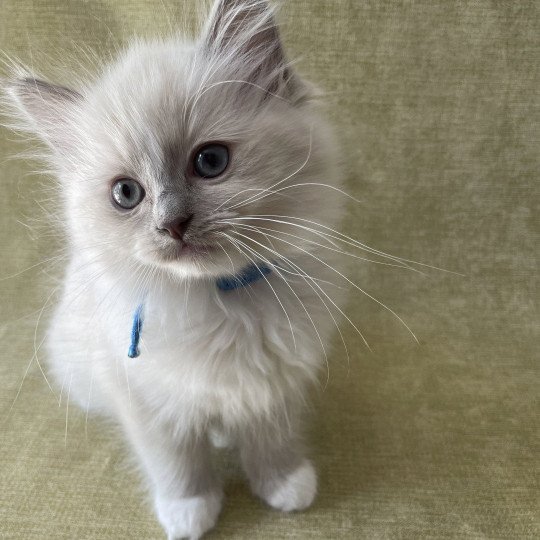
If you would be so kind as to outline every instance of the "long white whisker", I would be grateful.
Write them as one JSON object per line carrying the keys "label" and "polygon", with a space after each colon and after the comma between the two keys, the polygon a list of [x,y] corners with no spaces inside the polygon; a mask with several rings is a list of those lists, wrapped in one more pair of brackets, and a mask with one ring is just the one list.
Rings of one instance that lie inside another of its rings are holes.
{"label": "long white whisker", "polygon": [[70,380],[68,388],[68,392],[66,402],[65,426],[65,429],[64,444],[67,449],[68,422],[69,416],[69,405],[71,389],[73,377],[73,373],[71,373],[70,376]]}
{"label": "long white whisker", "polygon": [[[28,363],[24,373],[21,381],[18,387],[16,394],[6,415],[4,419],[4,424],[8,419],[22,390],[25,381],[31,366],[35,357],[35,352],[30,359],[29,363]],[[38,347],[38,351],[45,339],[43,337]]]}
{"label": "long white whisker", "polygon": [[85,439],[88,440],[88,422],[90,407],[92,393],[94,377],[94,367],[92,364],[91,370],[90,383],[89,387],[89,391],[86,409],[85,416]]}
{"label": "long white whisker", "polygon": [[405,262],[422,266],[447,273],[449,273],[465,277],[465,274],[463,274],[442,268],[424,263],[392,255],[371,247],[325,225],[314,221],[303,218],[289,216],[270,215],[266,216],[257,216],[262,217],[284,218],[291,217],[294,219],[316,225],[324,229],[332,232],[342,238],[339,239],[345,239],[362,248],[378,254],[384,257],[387,257],[401,262]]}
{"label": "long white whisker", "polygon": [[256,231],[267,231],[292,237],[322,248],[329,250],[360,260],[386,266],[406,269],[425,275],[426,274],[412,267],[399,264],[388,263],[359,256],[349,252],[327,246],[306,238],[279,230],[264,227],[256,226],[235,224],[233,221],[227,220],[220,220],[220,222]]}
{"label": "long white whisker", "polygon": [[[264,191],[272,190],[279,185],[285,182],[297,174],[304,169],[308,162],[311,156],[312,151],[313,137],[313,126],[310,126],[309,139],[309,144],[308,153],[302,165],[291,174],[275,183]],[[254,195],[249,197],[243,201],[232,206],[228,209],[234,209],[238,207],[244,206],[249,203],[258,201],[266,195]]]}
{"label": "long white whisker", "polygon": [[[215,212],[220,209],[229,202],[244,193],[250,191],[256,191],[259,195],[262,192],[266,192],[270,191],[269,195],[270,194],[279,194],[279,190],[269,190],[269,188],[246,188],[237,192],[233,195],[227,199],[214,209],[214,213]],[[239,204],[243,204],[243,200],[242,202]],[[226,209],[229,210],[231,209]]]}
{"label": "long white whisker", "polygon": [[66,258],[66,255],[57,255],[34,264],[15,273],[0,278],[0,282],[16,277],[32,269],[47,263],[64,258]]}
{"label": "long white whisker", "polygon": [[[271,252],[276,255],[281,259],[286,261],[289,264],[295,267],[299,271],[303,273],[308,279],[314,283],[314,284],[325,296],[339,312],[352,326],[356,331],[361,338],[368,349],[371,353],[371,348],[368,343],[363,334],[357,327],[353,322],[345,313],[329,296],[316,282],[312,277],[307,274],[297,265],[293,263],[287,258],[268,247],[242,234],[235,230],[230,232],[240,235],[256,243],[265,249]],[[332,317],[337,326],[339,331],[337,323],[333,317]],[[344,343],[346,350],[347,350],[345,343]]]}
{"label": "long white whisker", "polygon": [[[248,230],[257,232],[265,237],[279,257],[283,257],[283,255],[280,255],[275,248],[270,239],[265,233],[258,230],[257,228],[244,225],[234,224],[233,227],[239,227],[243,229],[247,229]],[[344,288],[330,281],[319,278],[316,278],[310,275],[310,278],[319,282],[327,284],[337,288],[341,289]],[[304,277],[300,274],[289,271],[289,274],[300,277]]]}
{"label": "long white whisker", "polygon": [[276,194],[288,189],[305,186],[311,186],[324,187],[335,191],[345,196],[358,203],[362,203],[362,201],[356,198],[338,187],[323,183],[313,182],[304,182],[290,185],[282,187],[277,190],[271,192]]}
{"label": "long white whisker", "polygon": [[380,305],[398,319],[401,323],[409,332],[417,343],[419,343],[418,339],[414,333],[401,317],[393,310],[364,290],[342,273],[312,253],[281,238],[275,237],[276,239],[289,245],[305,253],[336,273],[355,288],[373,301]]}
{"label": "long white whisker", "polygon": [[266,94],[270,95],[282,101],[288,102],[289,101],[277,94],[273,93],[259,85],[258,84],[243,80],[226,80],[222,81],[218,81],[209,85],[204,88],[204,90],[196,95],[196,99],[194,101],[191,105],[191,109],[194,110],[198,102],[206,92],[218,86],[225,84],[245,84],[256,88],[261,90]]}
{"label": "long white whisker", "polygon": [[[251,220],[266,221],[278,223],[296,227],[322,237],[329,237],[344,243],[355,247],[384,258],[399,262],[405,267],[411,270],[415,270],[409,265],[408,265],[406,260],[380,251],[361,243],[327,227],[312,221],[311,223],[324,227],[335,232],[337,234],[333,234],[322,231],[318,231],[311,227],[290,221],[285,220],[275,219],[272,217],[266,217],[262,215],[258,215],[256,216],[252,216],[229,218],[232,221],[247,221]],[[310,222],[310,220],[305,220],[291,216],[290,219],[298,219]],[[416,263],[413,261],[407,261],[409,262],[426,266],[421,263]],[[285,219],[290,216],[284,216]],[[339,249],[339,245],[335,247]]]}
{"label": "long white whisker", "polygon": [[[290,327],[293,342],[295,351],[297,350],[296,340],[293,329],[291,320],[286,309],[285,308],[281,300],[277,294],[274,288],[264,274],[261,271],[261,276],[266,282],[272,291],[277,300],[281,307],[286,317]],[[244,256],[254,264],[257,266],[256,262],[254,261],[240,249],[237,245],[233,244],[240,252]]]}
{"label": "long white whisker", "polygon": [[267,264],[273,267],[277,274],[284,282],[288,287],[301,305],[315,331],[321,346],[325,359],[327,370],[327,379],[325,389],[328,384],[330,374],[328,356],[324,344],[317,327],[311,315],[307,309],[303,301],[298,296],[296,292],[280,271],[280,268],[256,251],[250,247],[244,242],[237,240],[242,246],[255,256]]}
{"label": "long white whisker", "polygon": [[[312,289],[319,299],[329,314],[337,330],[344,348],[347,360],[348,367],[350,370],[350,357],[348,348],[345,340],[339,325],[336,320],[333,314],[329,308],[327,304],[316,289],[313,284],[308,281],[308,279],[313,282],[316,279],[310,276],[297,265],[291,262],[288,258],[281,255],[280,262],[284,262],[290,266],[296,267],[297,271],[302,272],[301,276],[305,283]],[[291,273],[281,267],[280,267],[284,272]],[[294,276],[299,274],[293,273]]]}
{"label": "long white whisker", "polygon": [[222,250],[228,259],[231,265],[231,270],[233,274],[236,273],[233,261],[232,260],[228,253],[225,249],[221,243],[217,242],[218,247]]}
{"label": "long white whisker", "polygon": [[60,287],[56,287],[49,295],[46,300],[39,314],[37,319],[36,324],[34,331],[34,337],[33,341],[34,349],[34,357],[42,375],[44,378],[48,387],[55,398],[58,402],[58,398],[51,385],[45,373],[39,360],[38,352],[43,342],[43,340],[38,347],[37,344],[37,337],[39,325],[42,316],[44,311],[50,300]]}
{"label": "long white whisker", "polygon": [[[354,239],[342,238],[340,233],[337,231],[333,231],[337,234],[332,234],[322,231],[318,231],[310,227],[297,223],[291,221],[276,219],[272,217],[259,216],[252,216],[229,218],[232,221],[249,221],[253,220],[258,221],[266,221],[278,223],[296,227],[314,234],[318,232],[322,236],[326,237],[327,236],[344,243],[380,256],[384,258],[387,258],[395,261],[402,262],[400,258],[384,253],[355,241]],[[302,219],[300,218],[292,218],[295,219]],[[315,222],[312,223],[319,225]]]}

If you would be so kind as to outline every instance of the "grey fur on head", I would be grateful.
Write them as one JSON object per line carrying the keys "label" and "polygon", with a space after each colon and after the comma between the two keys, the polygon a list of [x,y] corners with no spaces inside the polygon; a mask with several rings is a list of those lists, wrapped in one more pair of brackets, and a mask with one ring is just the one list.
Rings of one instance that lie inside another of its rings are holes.
{"label": "grey fur on head", "polygon": [[[107,237],[113,228],[118,228],[118,244],[110,247],[111,251],[147,263],[171,266],[169,262],[175,251],[168,239],[155,234],[162,224],[176,217],[193,216],[187,238],[203,247],[215,244],[215,218],[233,217],[226,202],[241,203],[241,192],[247,202],[233,213],[243,215],[256,212],[310,218],[323,212],[331,225],[338,205],[334,197],[327,198],[325,208],[320,208],[318,193],[293,188],[281,193],[264,193],[279,181],[282,188],[288,176],[298,185],[306,180],[335,184],[337,175],[335,153],[328,130],[310,100],[310,91],[285,58],[273,12],[268,3],[261,0],[224,0],[216,3],[202,37],[195,43],[179,39],[148,42],[136,41],[95,80],[75,90],[53,85],[28,74],[7,83],[7,91],[20,128],[36,134],[51,148],[48,157],[61,182],[69,224],[67,230],[76,243],[87,239],[89,223],[97,237]],[[229,170],[216,182],[194,182],[190,172],[192,153],[205,142],[218,141],[227,144],[231,153]],[[106,194],[111,179],[123,176],[136,179],[146,190],[145,201],[126,218],[112,207]],[[206,266],[210,275],[222,274],[231,264],[223,252],[213,256]],[[173,271],[201,274],[200,265],[174,263]],[[303,199],[300,207],[294,202],[296,194]],[[237,260],[239,256],[233,249],[228,255]],[[258,192],[269,197],[247,197]]]}

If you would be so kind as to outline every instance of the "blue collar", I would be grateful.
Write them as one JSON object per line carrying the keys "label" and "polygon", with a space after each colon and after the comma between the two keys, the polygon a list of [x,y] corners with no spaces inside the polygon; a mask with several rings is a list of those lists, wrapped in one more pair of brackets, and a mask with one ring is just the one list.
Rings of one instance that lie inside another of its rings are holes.
{"label": "blue collar", "polygon": [[253,283],[263,278],[272,272],[272,269],[264,263],[257,265],[253,263],[247,266],[236,275],[224,276],[216,279],[216,287],[222,291],[229,291],[244,287]]}
{"label": "blue collar", "polygon": [[132,325],[130,346],[128,350],[128,358],[137,358],[140,354],[139,346],[140,336],[142,330],[143,320],[143,310],[144,304],[141,303],[136,309],[133,317],[133,321]]}
{"label": "blue collar", "polygon": [[[272,268],[263,262],[258,265],[251,263],[235,275],[231,275],[220,277],[216,279],[216,285],[219,290],[226,292],[245,287],[263,278],[272,272]],[[144,303],[141,303],[136,309],[133,316],[130,345],[128,351],[128,358],[137,358],[140,354],[139,343],[143,325],[143,315]]]}

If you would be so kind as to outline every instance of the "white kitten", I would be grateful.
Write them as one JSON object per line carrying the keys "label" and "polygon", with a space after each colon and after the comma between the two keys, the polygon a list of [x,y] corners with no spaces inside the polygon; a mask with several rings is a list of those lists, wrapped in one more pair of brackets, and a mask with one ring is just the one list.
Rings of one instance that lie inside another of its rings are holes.
{"label": "white kitten", "polygon": [[75,90],[56,86],[22,72],[5,86],[20,128],[38,135],[48,145],[48,158],[59,180],[70,252],[62,296],[52,321],[47,342],[50,367],[58,383],[70,386],[70,395],[82,407],[116,418],[139,460],[154,496],[156,514],[170,538],[197,538],[216,524],[223,492],[209,460],[209,439],[234,442],[254,492],[275,508],[288,511],[309,507],[316,493],[316,474],[303,449],[300,425],[308,385],[316,381],[325,356],[324,347],[340,307],[339,289],[327,284],[336,265],[330,232],[340,215],[339,173],[332,135],[317,110],[311,89],[285,61],[271,7],[263,0],[218,0],[199,41],[136,42],[93,82]]}

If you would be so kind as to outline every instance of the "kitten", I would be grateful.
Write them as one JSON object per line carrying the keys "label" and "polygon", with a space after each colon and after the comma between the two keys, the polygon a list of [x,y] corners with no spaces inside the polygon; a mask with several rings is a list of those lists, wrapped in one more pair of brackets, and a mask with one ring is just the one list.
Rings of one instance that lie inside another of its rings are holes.
{"label": "kitten", "polygon": [[81,408],[116,419],[145,473],[157,516],[169,538],[198,538],[215,525],[222,503],[222,488],[210,462],[210,443],[227,443],[236,447],[253,491],[274,508],[286,511],[306,509],[316,495],[316,474],[302,444],[301,422],[306,406],[306,392],[325,364],[325,347],[340,309],[342,291],[330,284],[338,262],[332,231],[341,216],[338,152],[330,129],[318,110],[315,92],[286,61],[271,6],[264,0],[217,0],[200,38],[194,42],[179,39],[134,43],[95,80],[75,89],[52,85],[22,70],[4,86],[19,128],[39,136],[47,145],[49,158],[59,182],[70,255],[61,295],[46,340],[51,374]]}

